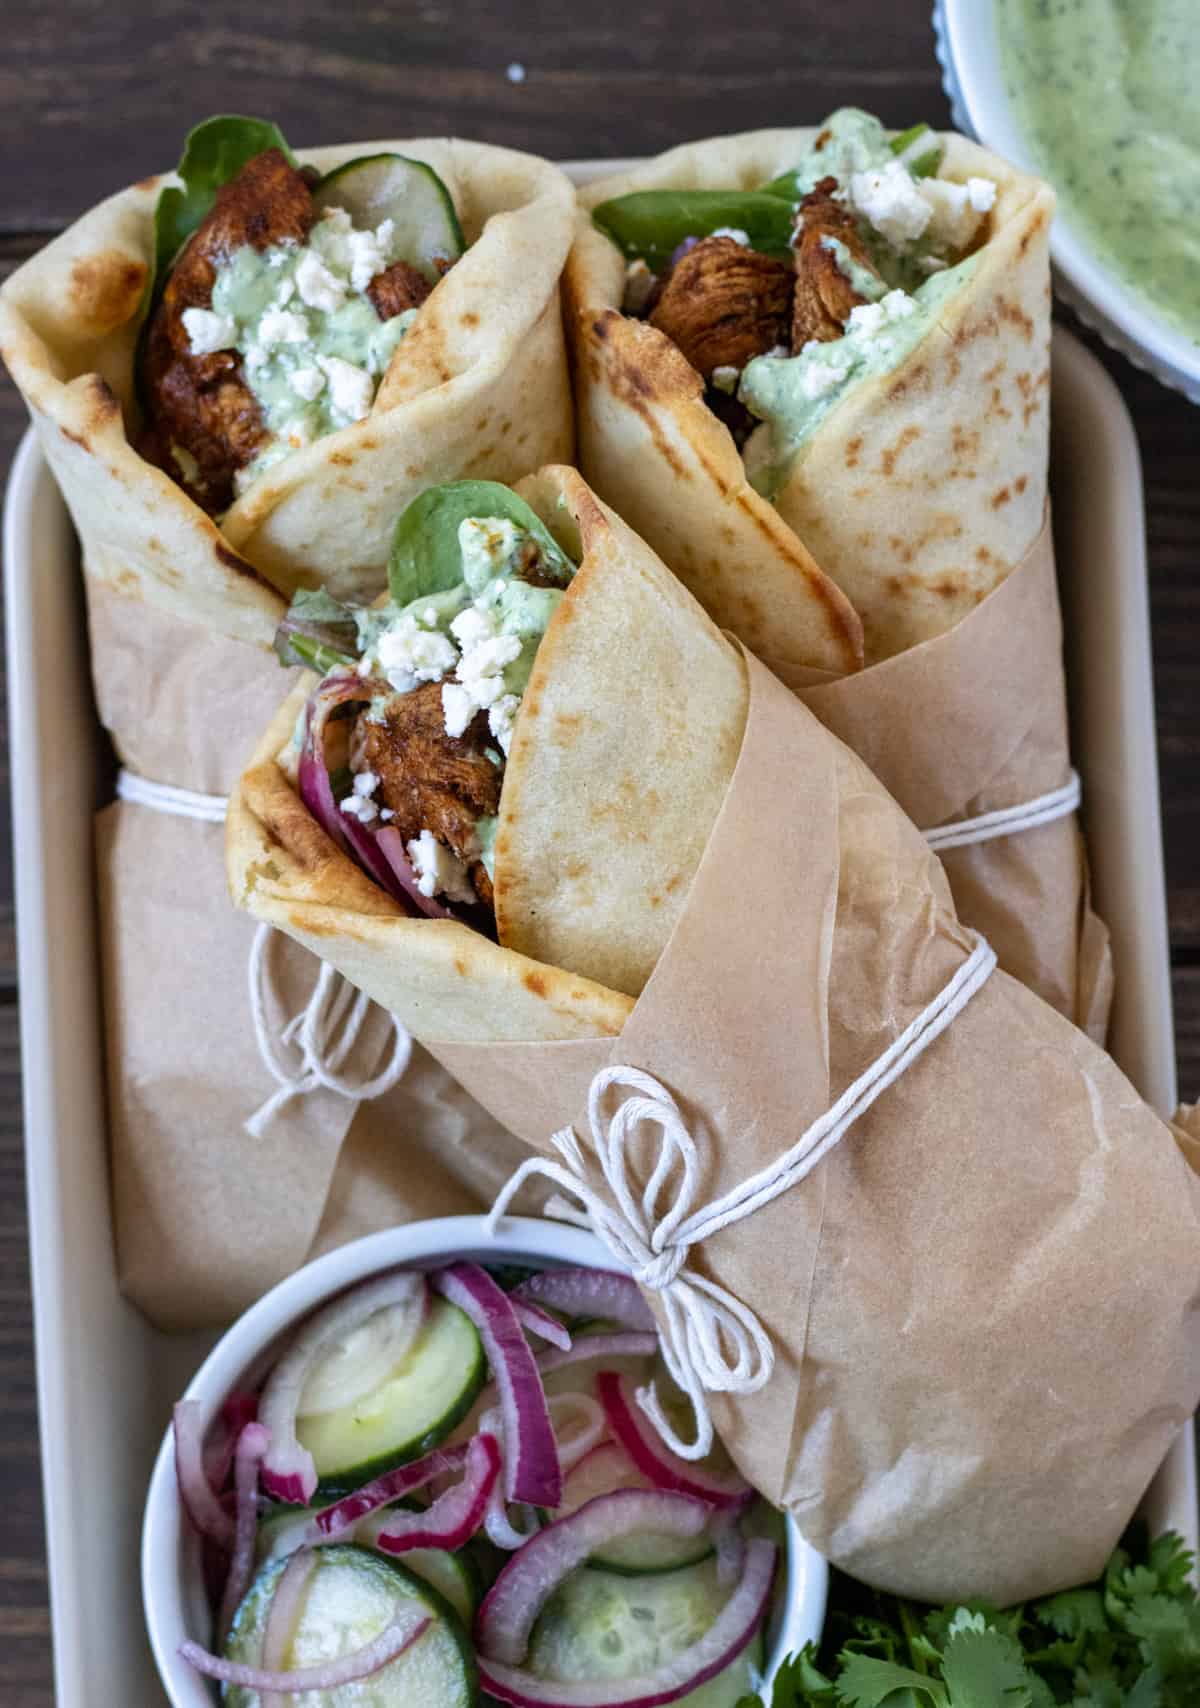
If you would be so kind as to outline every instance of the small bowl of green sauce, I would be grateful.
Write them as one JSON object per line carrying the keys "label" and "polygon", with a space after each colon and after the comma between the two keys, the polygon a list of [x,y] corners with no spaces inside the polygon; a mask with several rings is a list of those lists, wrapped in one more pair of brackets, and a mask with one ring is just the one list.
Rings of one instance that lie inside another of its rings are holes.
{"label": "small bowl of green sauce", "polygon": [[958,127],[1053,185],[1060,200],[1051,246],[1059,292],[1104,339],[1164,382],[1200,403],[1200,38],[1196,0],[936,0],[934,23],[945,82]]}

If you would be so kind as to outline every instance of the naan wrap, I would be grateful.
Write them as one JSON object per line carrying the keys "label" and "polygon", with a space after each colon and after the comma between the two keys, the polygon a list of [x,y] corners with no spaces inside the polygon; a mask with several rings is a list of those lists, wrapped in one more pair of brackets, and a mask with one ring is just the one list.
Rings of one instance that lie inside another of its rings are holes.
{"label": "naan wrap", "polygon": [[572,232],[573,192],[566,178],[550,163],[513,151],[457,139],[370,143],[299,151],[298,161],[322,176],[357,158],[386,151],[431,167],[451,198],[467,247],[410,317],[365,417],[328,433],[262,470],[217,522],[172,476],[134,449],[144,426],[138,395],[139,339],[152,292],[159,197],[178,185],[172,174],[147,179],[100,204],[11,276],[0,292],[0,350],[27,403],[80,535],[90,573],[121,587],[133,577],[158,604],[189,617],[199,614],[238,637],[270,642],[276,596],[320,579],[337,593],[372,596],[382,585],[391,525],[408,498],[434,482],[472,473],[510,480],[572,450],[571,408],[557,284]]}
{"label": "naan wrap", "polygon": [[[228,870],[236,902],[297,938],[394,1011],[496,1117],[538,1150],[570,1122],[591,1159],[587,1095],[596,1073],[613,1067],[619,1083],[596,1112],[606,1124],[628,1067],[652,1074],[671,1094],[696,1143],[695,1210],[772,1164],[914,1021],[972,953],[936,858],[865,767],[751,656],[726,639],[645,544],[569,470],[546,469],[521,492],[577,567],[541,639],[512,732],[495,843],[496,941],[452,918],[414,918],[318,825],[292,783],[303,686],[277,717],[230,802]],[[1098,1048],[1020,984],[995,971],[948,1027],[802,1182],[686,1253],[686,1271],[723,1285],[756,1314],[776,1349],[771,1379],[754,1393],[713,1395],[712,1414],[739,1468],[834,1561],[875,1585],[924,1597],[984,1595],[1001,1604],[1089,1578],[1099,1569],[1200,1388],[1196,1253],[1200,1187],[1171,1135]],[[654,1167],[664,1132],[654,1118],[631,1124],[622,1152],[632,1199],[668,1229],[680,1170]]]}

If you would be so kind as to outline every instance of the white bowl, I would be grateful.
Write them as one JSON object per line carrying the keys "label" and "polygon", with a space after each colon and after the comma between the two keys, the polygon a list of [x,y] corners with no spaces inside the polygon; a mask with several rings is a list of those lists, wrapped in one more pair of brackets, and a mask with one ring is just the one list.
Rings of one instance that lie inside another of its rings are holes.
{"label": "white bowl", "polygon": [[[466,1216],[418,1222],[359,1240],[322,1257],[278,1285],[233,1325],[212,1351],[189,1385],[185,1396],[200,1403],[202,1426],[207,1429],[225,1398],[249,1372],[265,1369],[274,1344],[320,1302],[374,1273],[402,1265],[425,1265],[465,1258],[612,1267],[611,1257],[593,1236],[577,1229],[535,1219],[505,1218],[492,1236],[482,1216]],[[211,1687],[178,1656],[179,1645],[187,1638],[208,1644],[211,1623],[201,1575],[199,1542],[185,1521],[177,1491],[172,1437],[167,1431],[150,1482],[142,1538],[142,1585],[146,1620],[156,1664],[173,1708],[212,1708]],[[827,1562],[805,1542],[789,1517],[786,1573],[769,1634],[768,1680],[786,1656],[819,1637],[824,1617],[828,1576]]]}
{"label": "white bowl", "polygon": [[[1200,402],[1200,345],[1163,323],[1144,300],[1125,287],[1089,246],[1085,233],[1061,207],[1051,235],[1051,251],[1056,270],[1056,290],[1103,339],[1134,363],[1195,402]],[[995,13],[1004,0],[936,0],[933,21],[945,86],[957,127],[1025,170],[1039,171],[1004,89]]]}

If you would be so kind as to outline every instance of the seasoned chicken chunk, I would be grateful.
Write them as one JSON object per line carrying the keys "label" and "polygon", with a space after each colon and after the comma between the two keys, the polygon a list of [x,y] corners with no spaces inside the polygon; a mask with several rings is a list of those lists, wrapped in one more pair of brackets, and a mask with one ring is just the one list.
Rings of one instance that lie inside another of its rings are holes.
{"label": "seasoned chicken chunk", "polygon": [[406,844],[426,829],[468,864],[471,879],[482,903],[492,906],[492,884],[477,854],[475,823],[481,817],[498,815],[503,773],[502,766],[487,756],[486,748],[496,751],[486,713],[479,713],[460,738],[446,734],[441,682],[428,682],[408,692],[389,695],[379,717],[366,713],[359,716],[352,746],[352,762],[356,770],[372,770],[380,779],[374,798],[379,805],[390,810]]}
{"label": "seasoned chicken chunk", "polygon": [[404,261],[398,261],[374,278],[367,287],[366,292],[381,320],[386,321],[410,309],[419,307],[426,299],[433,288],[417,268]]}
{"label": "seasoned chicken chunk", "polygon": [[795,287],[791,331],[791,350],[796,354],[810,341],[828,342],[841,337],[853,308],[869,299],[858,293],[840,266],[834,242],[842,246],[854,263],[878,277],[850,211],[832,196],[838,185],[835,177],[825,177],[803,199],[798,210],[795,244]]}
{"label": "seasoned chicken chunk", "polygon": [[700,241],[677,261],[648,320],[671,339],[707,381],[718,367],[741,368],[754,357],[788,342],[792,309],[793,275],[788,265],[747,248],[731,238],[713,236]]}
{"label": "seasoned chicken chunk", "polygon": [[234,472],[252,461],[268,435],[256,399],[241,374],[241,358],[234,350],[195,355],[182,316],[187,308],[210,308],[217,267],[244,245],[260,250],[286,242],[304,243],[315,219],[310,187],[279,150],[273,148],[251,159],[237,176],[218,190],[215,205],[177,258],[145,336],[140,370],[147,420],[143,452],[184,485],[194,499],[213,514],[223,511],[234,499]]}

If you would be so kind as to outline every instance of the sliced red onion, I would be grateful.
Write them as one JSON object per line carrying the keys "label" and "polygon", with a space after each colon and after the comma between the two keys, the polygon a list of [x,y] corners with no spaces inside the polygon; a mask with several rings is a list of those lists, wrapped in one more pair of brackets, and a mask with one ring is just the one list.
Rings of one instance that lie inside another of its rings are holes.
{"label": "sliced red onion", "polygon": [[423,1276],[410,1272],[396,1272],[375,1279],[332,1301],[304,1323],[268,1378],[260,1399],[259,1416],[271,1433],[271,1445],[262,1469],[263,1488],[277,1500],[307,1505],[319,1481],[312,1455],[301,1445],[296,1435],[296,1415],[305,1383],[313,1362],[332,1338],[350,1333],[377,1311],[386,1308],[407,1308],[411,1314],[411,1343],[422,1326],[428,1296]]}
{"label": "sliced red onion", "polygon": [[[547,1402],[555,1435],[559,1460],[564,1475],[573,1469],[605,1439],[608,1429],[607,1419],[598,1401],[588,1393],[573,1392],[550,1396]],[[577,1421],[575,1429],[567,1434],[566,1427],[573,1413]]]}
{"label": "sliced red onion", "polygon": [[[708,1631],[691,1647],[639,1678],[598,1682],[561,1682],[544,1679],[481,1654],[480,1679],[486,1693],[515,1708],[659,1708],[691,1693],[731,1665],[759,1629],[766,1612],[776,1565],[775,1545],[760,1538],[747,1545],[741,1582]],[[520,1556],[503,1569],[502,1577],[519,1565]]]}
{"label": "sliced red onion", "polygon": [[416,873],[406,849],[402,835],[394,825],[388,824],[374,834],[375,843],[388,865],[390,877],[389,887],[394,889],[398,885],[405,899],[426,917],[444,919],[457,917],[453,911],[435,897],[428,897],[421,891]]}
{"label": "sliced red onion", "polygon": [[571,1350],[572,1338],[567,1328],[554,1317],[533,1302],[517,1298],[510,1294],[510,1299],[515,1313],[525,1329],[564,1351]]}
{"label": "sliced red onion", "polygon": [[623,1272],[583,1267],[563,1267],[540,1271],[519,1284],[512,1295],[515,1300],[528,1300],[572,1317],[584,1316],[611,1320],[627,1328],[645,1332],[656,1332],[655,1319],[632,1278]]}
{"label": "sliced red onion", "polygon": [[431,1548],[454,1551],[465,1545],[481,1526],[493,1491],[499,1484],[502,1462],[498,1440],[493,1434],[479,1434],[470,1443],[463,1480],[444,1493],[424,1512],[388,1511],[371,1528],[370,1543],[385,1554],[400,1554],[414,1549]]}
{"label": "sliced red onion", "polygon": [[175,1405],[173,1417],[175,1468],[181,1501],[192,1527],[199,1533],[227,1551],[233,1547],[235,1523],[219,1502],[206,1473],[203,1458],[203,1439],[200,1427],[200,1406],[198,1402],[184,1400]]}
{"label": "sliced red onion", "polygon": [[325,732],[331,714],[339,705],[371,699],[371,680],[354,673],[327,676],[310,697],[305,714],[305,725],[298,768],[299,794],[310,812],[339,848],[358,863],[369,876],[394,899],[406,906],[411,898],[408,887],[399,880],[389,860],[377,845],[375,836],[356,819],[343,812],[335,798],[325,756]]}
{"label": "sliced red onion", "polygon": [[395,1468],[316,1514],[311,1523],[312,1539],[330,1540],[370,1514],[412,1493],[438,1477],[458,1472],[468,1460],[469,1444],[435,1450],[421,1459]]}
{"label": "sliced red onion", "polygon": [[346,834],[347,816],[341,812],[335,799],[325,757],[325,732],[331,713],[341,705],[357,701],[364,703],[370,701],[372,690],[369,681],[355,672],[328,675],[314,691],[307,703],[298,772],[299,793],[303,802],[334,842],[345,852],[350,853],[349,839]]}
{"label": "sliced red onion", "polygon": [[480,1607],[476,1628],[477,1645],[484,1656],[517,1667],[525,1657],[532,1628],[545,1603],[570,1573],[606,1544],[640,1531],[655,1531],[674,1537],[695,1537],[703,1532],[713,1516],[709,1503],[680,1493],[623,1489],[590,1500],[571,1514],[542,1528],[505,1566]]}
{"label": "sliced red onion", "polygon": [[716,1543],[716,1574],[718,1583],[724,1588],[737,1581],[741,1574],[745,1556],[746,1542],[738,1526],[737,1519],[732,1509],[725,1509],[713,1523],[713,1532]]}
{"label": "sliced red onion", "polygon": [[219,1626],[222,1642],[232,1624],[233,1618],[253,1576],[258,1517],[258,1490],[260,1466],[270,1446],[270,1431],[260,1423],[249,1423],[242,1429],[236,1445],[234,1473],[237,1500],[233,1551],[220,1610]]}
{"label": "sliced red onion", "polygon": [[716,1507],[739,1507],[753,1498],[753,1489],[740,1477],[724,1477],[682,1459],[665,1446],[629,1401],[621,1375],[614,1371],[602,1371],[596,1377],[596,1388],[611,1431],[640,1471],[659,1488],[676,1491],[707,1501]]}
{"label": "sliced red onion", "polygon": [[213,1492],[220,1496],[227,1487],[233,1467],[237,1439],[245,1425],[256,1420],[258,1400],[256,1393],[236,1391],[222,1404],[219,1429],[215,1439],[211,1436],[205,1447],[205,1461],[206,1473]]}
{"label": "sliced red onion", "polygon": [[668,272],[674,268],[684,256],[697,246],[701,239],[695,236],[688,236],[683,239],[672,252],[668,262]]}
{"label": "sliced red onion", "polygon": [[199,1644],[188,1641],[179,1646],[178,1654],[203,1675],[255,1692],[298,1695],[303,1692],[333,1690],[375,1674],[409,1648],[433,1622],[420,1604],[405,1600],[398,1605],[395,1617],[380,1635],[361,1648],[335,1660],[292,1671],[275,1672],[228,1660],[205,1651]]}
{"label": "sliced red onion", "polygon": [[[292,1554],[277,1581],[271,1599],[263,1636],[261,1662],[264,1671],[277,1673],[284,1670],[283,1663],[300,1611],[305,1591],[317,1563],[317,1557],[311,1549],[303,1547]],[[283,1708],[282,1702],[271,1693],[264,1697],[262,1708]]]}
{"label": "sliced red onion", "polygon": [[[491,1492],[485,1513],[484,1522],[485,1533],[494,1546],[504,1551],[513,1552],[523,1547],[537,1531],[537,1524],[533,1522],[528,1530],[522,1531],[515,1526],[506,1504],[502,1484],[498,1481]],[[521,1508],[528,1516],[529,1508]]]}
{"label": "sliced red onion", "polygon": [[577,1335],[568,1350],[556,1350],[539,1354],[538,1365],[543,1375],[576,1362],[614,1359],[621,1357],[654,1356],[658,1350],[658,1338],[656,1334],[630,1331],[622,1333]]}
{"label": "sliced red onion", "polygon": [[561,1498],[562,1473],[540,1373],[509,1298],[479,1265],[461,1262],[435,1273],[432,1285],[476,1324],[496,1383],[503,1426],[504,1486],[506,1498],[549,1508],[557,1507]]}

